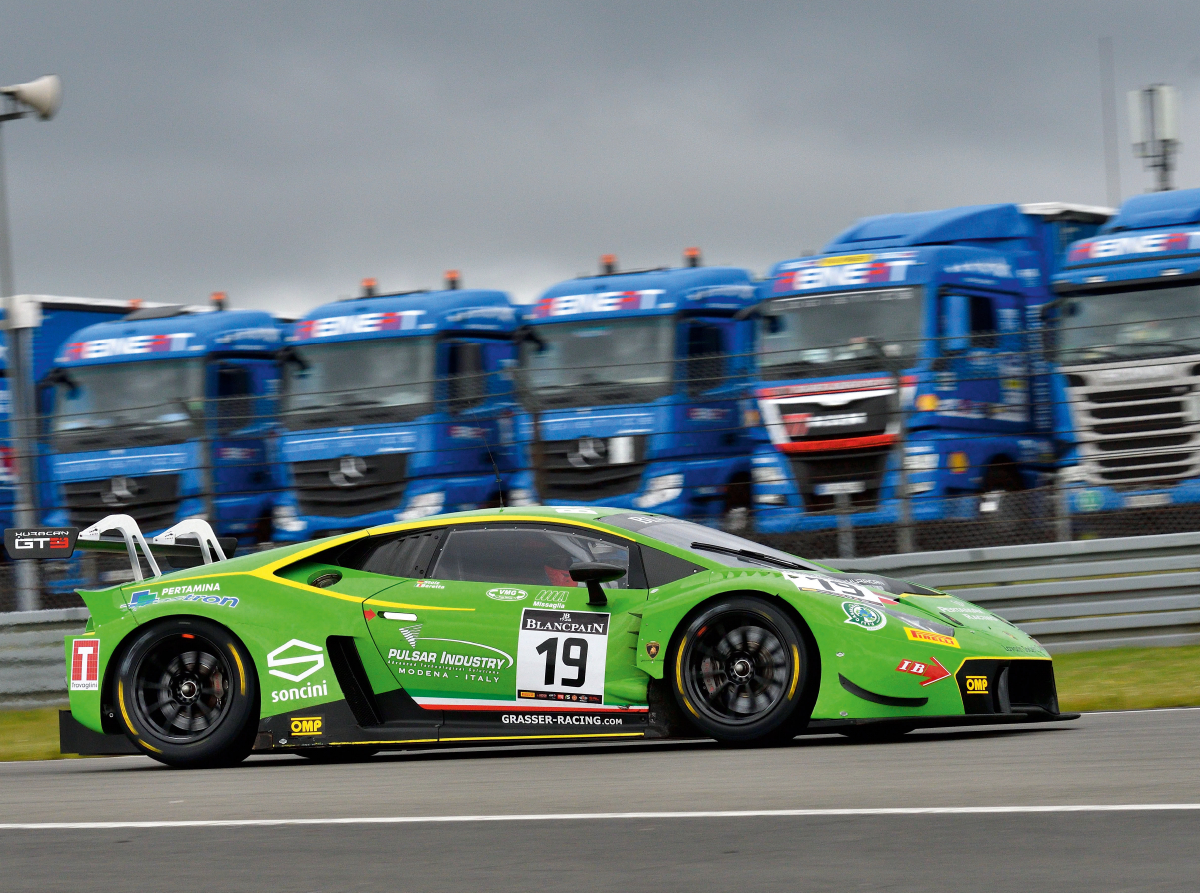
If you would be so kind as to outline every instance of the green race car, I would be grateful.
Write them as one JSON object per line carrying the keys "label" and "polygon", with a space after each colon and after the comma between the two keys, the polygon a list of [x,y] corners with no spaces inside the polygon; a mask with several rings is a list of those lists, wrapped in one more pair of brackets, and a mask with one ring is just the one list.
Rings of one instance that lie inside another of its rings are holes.
{"label": "green race car", "polygon": [[[135,529],[120,540],[103,539],[104,523],[79,534],[79,545],[195,562],[197,566],[82,595],[91,614],[85,632],[65,640],[71,713],[61,723],[64,752],[112,752],[114,739],[173,767],[227,765],[255,752],[288,752],[325,760],[356,758],[387,749],[606,739],[708,737],[730,743],[775,743],[805,732],[835,731],[864,738],[896,736],[917,727],[1070,719],[1059,711],[1051,659],[1033,638],[985,609],[923,586],[866,574],[845,574],[715,529],[665,516],[626,510],[561,507],[482,510],[392,524],[225,560],[201,521],[187,531],[146,543]],[[59,551],[70,555],[76,532],[62,530]]]}

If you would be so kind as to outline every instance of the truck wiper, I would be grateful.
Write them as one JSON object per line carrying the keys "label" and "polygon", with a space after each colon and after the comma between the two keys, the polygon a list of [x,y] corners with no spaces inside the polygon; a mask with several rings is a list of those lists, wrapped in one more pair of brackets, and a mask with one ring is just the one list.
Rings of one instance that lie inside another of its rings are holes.
{"label": "truck wiper", "polygon": [[748,549],[739,549],[702,542],[694,542],[690,545],[692,549],[730,555],[758,561],[770,565],[796,570],[813,570],[807,566]]}

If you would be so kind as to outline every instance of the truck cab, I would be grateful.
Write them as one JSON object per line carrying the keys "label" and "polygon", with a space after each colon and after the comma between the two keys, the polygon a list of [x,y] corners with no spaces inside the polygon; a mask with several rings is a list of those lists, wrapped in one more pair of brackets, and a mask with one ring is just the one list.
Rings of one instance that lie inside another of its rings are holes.
{"label": "truck cab", "polygon": [[281,340],[281,324],[267,312],[163,305],[136,309],[120,320],[85,327],[62,343],[55,366],[41,381],[43,402],[50,407],[43,434],[50,451],[50,475],[57,497],[46,523],[83,528],[113,513],[130,514],[147,533],[161,531],[188,517],[205,517],[220,534],[248,542],[269,539],[274,483],[269,453],[279,378],[276,356]]}
{"label": "truck cab", "polygon": [[319,306],[294,324],[282,355],[284,375],[279,453],[284,486],[275,509],[275,540],[297,541],[372,525],[500,504],[502,471],[512,469],[513,409],[511,373],[516,351],[512,338],[519,312],[505,292],[453,288],[441,291],[364,296]]}
{"label": "truck cab", "polygon": [[520,356],[522,416],[517,440],[526,451],[513,487],[513,498],[550,505],[601,505],[642,509],[683,517],[725,522],[735,527],[745,523],[749,504],[749,445],[740,416],[739,400],[745,396],[751,360],[753,325],[743,314],[754,304],[755,289],[747,270],[699,266],[698,254],[690,255],[696,266],[621,273],[609,257],[603,274],[566,281],[548,289],[525,314]]}
{"label": "truck cab", "polygon": [[[1142,195],[1129,199],[1100,233],[1072,244],[1063,268],[1053,281],[1056,298],[1053,308],[1056,414],[1055,431],[1061,454],[1059,480],[1067,490],[1067,502],[1076,524],[1109,524],[1103,535],[1194,529],[1194,505],[1200,502],[1200,282],[1200,188]],[[1150,531],[1128,511],[1153,509],[1155,527]],[[1111,512],[1124,511],[1125,522]]]}
{"label": "truck cab", "polygon": [[1105,210],[1056,204],[975,206],[940,211],[865,218],[837,237],[817,256],[778,263],[760,289],[756,399],[761,421],[753,461],[755,523],[761,532],[823,531],[837,527],[890,525],[902,521],[902,498],[912,523],[973,518],[997,505],[979,494],[1020,490],[1038,484],[1053,462],[1048,372],[1041,360],[1042,307],[1050,300],[1048,284],[1061,250],[1081,232],[1093,232],[1105,216]]}

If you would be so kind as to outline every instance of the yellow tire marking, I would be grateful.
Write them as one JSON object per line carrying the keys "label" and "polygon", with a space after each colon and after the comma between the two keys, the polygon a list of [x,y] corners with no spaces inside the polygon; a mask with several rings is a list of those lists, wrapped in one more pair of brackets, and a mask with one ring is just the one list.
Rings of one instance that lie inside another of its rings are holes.
{"label": "yellow tire marking", "polygon": [[798,684],[800,664],[797,646],[793,645],[792,647],[794,663],[794,668],[792,680],[788,695],[789,700],[793,699]]}
{"label": "yellow tire marking", "polygon": [[240,692],[243,697],[246,693],[246,674],[240,656],[231,643],[228,647],[234,657],[238,667],[240,683]]}
{"label": "yellow tire marking", "polygon": [[682,682],[682,657],[686,643],[686,635],[681,641],[678,649],[676,667],[676,679],[677,685],[681,693],[685,693]]}
{"label": "yellow tire marking", "polygon": [[140,735],[130,719],[125,705],[124,690],[123,682],[118,681],[118,694],[119,706],[123,717],[129,730],[136,736]]}
{"label": "yellow tire marking", "polygon": [[150,745],[144,741],[139,738],[138,743],[142,746],[154,752],[159,753],[163,752],[159,749]]}

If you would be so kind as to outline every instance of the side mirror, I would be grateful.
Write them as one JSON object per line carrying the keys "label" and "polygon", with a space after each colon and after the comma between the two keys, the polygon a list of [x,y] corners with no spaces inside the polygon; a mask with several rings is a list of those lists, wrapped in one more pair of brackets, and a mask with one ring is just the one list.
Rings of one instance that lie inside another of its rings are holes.
{"label": "side mirror", "polygon": [[569,572],[572,579],[576,582],[582,582],[587,584],[590,606],[607,606],[607,599],[600,584],[619,579],[626,575],[626,570],[618,565],[599,562],[583,562],[572,565]]}

